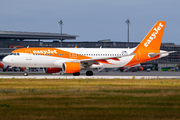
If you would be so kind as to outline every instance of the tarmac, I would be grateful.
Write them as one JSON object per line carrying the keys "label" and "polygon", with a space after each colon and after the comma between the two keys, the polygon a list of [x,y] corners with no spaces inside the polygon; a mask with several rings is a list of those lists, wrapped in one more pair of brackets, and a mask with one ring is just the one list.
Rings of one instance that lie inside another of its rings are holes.
{"label": "tarmac", "polygon": [[176,72],[170,71],[161,72],[157,71],[145,72],[147,71],[131,72],[123,72],[115,71],[112,71],[108,72],[94,72],[94,75],[92,76],[86,76],[85,73],[81,73],[81,75],[79,76],[74,76],[71,74],[63,74],[57,73],[59,74],[54,74],[36,73],[29,73],[29,75],[27,76],[23,76],[23,73],[21,72],[16,73],[18,72],[12,73],[14,72],[2,73],[1,71],[0,75],[0,79],[8,79],[6,78],[15,79],[180,79],[180,71]]}

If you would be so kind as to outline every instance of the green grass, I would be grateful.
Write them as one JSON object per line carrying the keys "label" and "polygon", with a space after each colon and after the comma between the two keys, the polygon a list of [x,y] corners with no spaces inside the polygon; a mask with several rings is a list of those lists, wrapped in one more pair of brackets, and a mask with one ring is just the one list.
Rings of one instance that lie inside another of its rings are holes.
{"label": "green grass", "polygon": [[105,120],[113,119],[118,120],[123,119],[127,120],[162,119],[180,119],[180,79],[174,79],[140,80],[133,79],[130,80],[116,79],[53,79],[0,79],[0,115],[2,120],[23,119],[31,119],[35,120],[38,119],[47,120],[51,119],[56,120],[60,119],[62,120],[71,119],[79,120],[94,119],[92,120],[107,119]]}

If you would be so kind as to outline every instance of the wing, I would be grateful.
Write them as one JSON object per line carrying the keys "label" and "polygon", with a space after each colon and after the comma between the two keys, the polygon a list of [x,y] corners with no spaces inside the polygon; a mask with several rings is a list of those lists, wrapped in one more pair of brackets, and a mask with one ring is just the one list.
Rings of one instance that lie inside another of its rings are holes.
{"label": "wing", "polygon": [[127,57],[130,56],[135,55],[135,53],[131,53],[131,54],[120,56],[106,57],[98,57],[90,59],[86,59],[80,60],[80,61],[82,65],[82,66],[86,67],[90,66],[95,63],[99,64],[99,61],[101,63],[110,64],[112,64],[106,61],[107,60],[112,59],[113,60],[120,61],[119,58]]}
{"label": "wing", "polygon": [[103,60],[114,59],[115,60],[116,59],[125,57],[135,55],[135,53],[131,53],[131,54],[120,56],[106,57],[98,57],[90,59],[84,59],[79,61],[82,62],[86,62],[99,60]]}

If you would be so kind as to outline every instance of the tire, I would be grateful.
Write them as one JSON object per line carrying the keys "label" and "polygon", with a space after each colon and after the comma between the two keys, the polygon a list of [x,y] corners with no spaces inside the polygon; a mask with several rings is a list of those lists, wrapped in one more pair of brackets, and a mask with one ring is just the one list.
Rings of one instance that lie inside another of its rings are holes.
{"label": "tire", "polygon": [[87,71],[86,74],[86,76],[93,76],[93,72],[91,71]]}
{"label": "tire", "polygon": [[28,73],[26,72],[25,71],[23,75],[25,76],[28,76]]}
{"label": "tire", "polygon": [[73,76],[79,76],[80,74],[80,72],[76,72],[78,73],[73,73]]}

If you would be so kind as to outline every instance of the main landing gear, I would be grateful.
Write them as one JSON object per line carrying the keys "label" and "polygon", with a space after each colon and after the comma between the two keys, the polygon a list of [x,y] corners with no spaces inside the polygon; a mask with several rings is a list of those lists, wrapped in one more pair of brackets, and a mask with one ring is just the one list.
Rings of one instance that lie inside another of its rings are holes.
{"label": "main landing gear", "polygon": [[[87,71],[86,74],[86,76],[93,76],[93,72],[91,71]],[[76,72],[78,73],[73,73],[73,76],[79,76],[80,74],[80,72]]]}
{"label": "main landing gear", "polygon": [[88,76],[93,76],[93,72],[91,71],[87,71],[86,74]]}
{"label": "main landing gear", "polygon": [[73,76],[79,76],[80,74],[80,72],[76,72],[78,73],[73,73]]}

